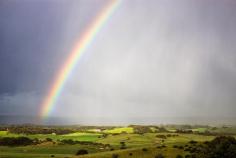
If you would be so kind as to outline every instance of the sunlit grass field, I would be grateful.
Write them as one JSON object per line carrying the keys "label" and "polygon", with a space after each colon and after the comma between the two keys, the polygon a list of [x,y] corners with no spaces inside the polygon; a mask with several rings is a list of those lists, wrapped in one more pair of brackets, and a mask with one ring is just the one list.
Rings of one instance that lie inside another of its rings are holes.
{"label": "sunlit grass field", "polygon": [[126,133],[133,133],[134,131],[132,127],[118,127],[120,128],[116,128],[108,130],[104,130],[103,132],[113,134],[125,132]]}
{"label": "sunlit grass field", "polygon": [[[172,131],[159,133],[160,132],[138,134],[134,133],[134,129],[131,127],[119,127],[111,129],[106,129],[101,132],[91,132],[91,130],[83,132],[76,132],[68,134],[61,135],[51,134],[16,134],[10,133],[6,131],[0,131],[0,137],[16,137],[23,136],[28,137],[32,139],[36,138],[42,140],[43,142],[37,145],[19,146],[16,147],[0,146],[0,158],[28,158],[33,157],[37,158],[52,157],[67,158],[71,157],[92,158],[112,158],[112,155],[117,154],[119,155],[119,158],[124,158],[131,157],[130,154],[131,154],[133,158],[155,158],[156,154],[160,153],[166,156],[166,158],[175,158],[178,153],[183,156],[189,153],[183,150],[184,149],[173,148],[174,145],[183,146],[187,144],[193,140],[202,143],[206,141],[209,141],[215,138],[214,134],[210,136],[201,134],[189,133],[176,133]],[[73,145],[67,144],[61,144],[59,140],[64,140],[66,139],[70,139],[74,141],[79,141],[94,142],[94,144],[77,144]],[[81,149],[84,149],[88,151],[89,155],[76,156],[76,152]],[[107,147],[96,145],[99,144],[109,144],[109,146]],[[125,148],[121,149],[122,142],[125,143]],[[197,132],[208,130],[199,128]],[[51,137],[52,141],[43,141]],[[166,138],[158,137],[160,136],[166,136]],[[194,132],[198,129],[193,129]],[[165,146],[163,148],[160,146]],[[104,138],[104,134],[106,135]],[[146,149],[144,152],[144,148]]]}
{"label": "sunlit grass field", "polygon": [[28,137],[32,139],[36,139],[35,138],[43,140],[43,139],[50,138],[55,141],[57,140],[70,139],[80,141],[95,141],[99,139],[99,137],[103,134],[97,133],[89,133],[81,132],[77,132],[70,134],[61,135],[49,134],[28,134],[30,135],[24,134],[15,134],[9,133],[6,131],[0,131],[0,137],[16,137],[23,136]]}

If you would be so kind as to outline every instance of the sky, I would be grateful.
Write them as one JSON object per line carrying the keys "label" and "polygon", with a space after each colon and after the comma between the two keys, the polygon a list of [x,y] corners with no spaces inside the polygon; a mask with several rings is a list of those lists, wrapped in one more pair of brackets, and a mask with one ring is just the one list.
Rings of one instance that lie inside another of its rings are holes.
{"label": "sky", "polygon": [[[69,77],[49,117],[59,117],[68,118],[73,117],[73,122],[94,123],[123,123],[137,123],[141,122],[150,123],[164,123],[180,117],[182,122],[190,120],[182,118],[198,118],[202,120],[214,122],[235,118],[236,114],[236,30],[236,2],[232,0],[151,0],[147,1],[137,0],[130,1],[123,0],[96,35]],[[37,0],[33,1],[27,0],[1,0],[0,5],[0,115],[39,116],[42,103],[54,81],[56,76],[78,40],[86,29],[110,0],[49,0]]]}

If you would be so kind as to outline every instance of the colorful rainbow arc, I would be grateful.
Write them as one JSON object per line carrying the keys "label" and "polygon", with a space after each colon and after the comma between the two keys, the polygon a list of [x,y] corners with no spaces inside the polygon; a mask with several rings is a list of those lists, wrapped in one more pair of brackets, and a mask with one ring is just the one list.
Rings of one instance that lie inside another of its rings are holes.
{"label": "colorful rainbow arc", "polygon": [[52,87],[50,87],[48,95],[45,98],[42,105],[41,106],[40,116],[43,118],[47,117],[50,113],[55,105],[57,100],[60,95],[65,83],[73,69],[75,67],[82,55],[86,50],[91,42],[92,42],[96,35],[102,27],[112,14],[119,4],[121,2],[118,0],[110,0],[109,4],[106,6],[104,8],[101,12],[94,20],[91,24],[85,31],[77,43],[75,47],[68,57],[66,61],[60,70],[54,82],[53,83]]}

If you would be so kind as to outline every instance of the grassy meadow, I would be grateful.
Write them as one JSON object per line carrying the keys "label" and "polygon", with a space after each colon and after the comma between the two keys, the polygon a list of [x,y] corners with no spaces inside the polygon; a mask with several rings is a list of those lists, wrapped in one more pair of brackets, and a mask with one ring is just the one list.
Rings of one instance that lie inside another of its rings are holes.
{"label": "grassy meadow", "polygon": [[[198,127],[186,128],[182,126],[171,127],[145,126],[130,126],[128,127],[91,127],[88,129],[81,130],[80,128],[73,129],[73,132],[65,134],[58,134],[54,133],[48,134],[43,134],[13,133],[8,128],[0,131],[0,138],[19,137],[26,137],[37,141],[37,143],[23,146],[9,146],[5,145],[0,146],[0,158],[28,158],[32,157],[39,158],[55,157],[62,158],[74,158],[78,157],[85,158],[126,158],[130,157],[135,158],[155,158],[158,154],[162,154],[167,158],[175,158],[178,154],[184,157],[190,153],[186,148],[191,146],[190,142],[193,141],[203,145],[204,142],[213,140],[216,136],[221,135],[229,134],[235,137],[236,135],[236,127]],[[75,155],[80,150],[86,150],[89,154],[81,155]]]}

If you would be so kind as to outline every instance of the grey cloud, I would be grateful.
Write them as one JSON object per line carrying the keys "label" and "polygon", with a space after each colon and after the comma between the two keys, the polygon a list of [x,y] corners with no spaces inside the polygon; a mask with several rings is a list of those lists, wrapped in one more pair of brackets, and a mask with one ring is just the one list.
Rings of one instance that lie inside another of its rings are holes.
{"label": "grey cloud", "polygon": [[[236,78],[236,49],[235,40],[236,14],[234,1],[191,0],[171,1],[160,0],[138,1],[123,1],[103,27],[98,33],[69,77],[52,113],[52,116],[79,117],[82,121],[89,122],[86,118],[108,118],[112,122],[128,122],[145,118],[150,122],[156,122],[155,118],[162,117],[174,118],[179,117],[201,117],[207,120],[214,117],[221,118],[234,117],[236,110],[235,101],[236,88],[235,84]],[[62,38],[57,42],[60,46],[56,49],[63,51],[56,55],[57,60],[54,69],[59,69],[72,47],[84,28],[103,5],[96,6],[91,2],[81,3],[81,10],[77,10],[75,5],[70,5],[70,11],[66,17],[69,17],[62,26]],[[55,55],[55,51],[48,55],[49,59]],[[96,9],[90,13],[89,12],[92,8]],[[47,81],[54,79],[50,77]]]}

